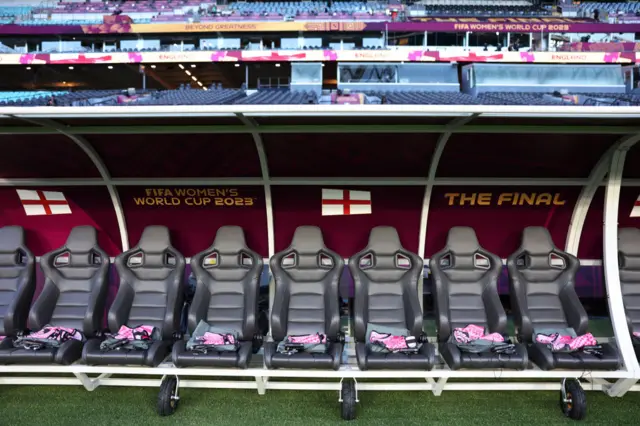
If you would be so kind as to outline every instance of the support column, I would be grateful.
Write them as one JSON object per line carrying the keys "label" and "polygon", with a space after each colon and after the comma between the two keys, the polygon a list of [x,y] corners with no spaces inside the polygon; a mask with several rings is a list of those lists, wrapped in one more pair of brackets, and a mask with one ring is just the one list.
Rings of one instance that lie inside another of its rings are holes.
{"label": "support column", "polygon": [[109,193],[116,217],[120,233],[121,241],[122,251],[127,251],[130,246],[124,213],[117,190],[112,180],[109,172],[104,162],[88,141],[81,136],[69,133],[55,121],[47,119],[30,119],[19,117],[14,117],[34,124],[49,128],[65,136],[75,143],[90,159],[100,174],[102,181]]}
{"label": "support column", "polygon": [[[267,227],[268,249],[268,255],[269,259],[275,254],[275,243],[274,230],[273,213],[271,189],[271,183],[266,153],[262,139],[258,128],[258,124],[252,119],[247,117],[240,113],[235,115],[247,126],[251,128],[251,134],[254,140],[259,159],[264,189],[265,199],[265,204]],[[272,276],[269,282],[269,318],[271,313],[273,303],[275,296],[275,284]],[[269,325],[269,335],[271,335],[271,325]]]}
{"label": "support column", "polygon": [[619,149],[627,149],[632,146],[640,139],[640,135],[632,135],[623,137],[607,150],[601,157],[590,173],[587,184],[583,188],[574,207],[566,241],[565,251],[577,257],[581,235],[590,205],[597,190],[601,185],[610,168],[612,154]]}
{"label": "support column", "polygon": [[[426,238],[428,217],[429,213],[430,201],[433,190],[437,169],[440,159],[448,141],[454,130],[463,126],[478,116],[478,114],[474,114],[464,117],[459,117],[453,120],[448,124],[445,132],[440,135],[433,155],[430,163],[422,206],[421,212],[419,234],[419,242],[418,255],[425,261]],[[418,291],[421,308],[422,307],[423,283],[424,276],[422,276],[418,283]]]}
{"label": "support column", "polygon": [[[615,341],[619,350],[626,370],[630,372],[633,378],[640,378],[640,367],[634,351],[630,333],[627,324],[620,282],[618,258],[618,215],[622,176],[626,152],[633,143],[628,146],[621,147],[612,153],[608,177],[605,192],[603,235],[604,272],[610,315],[615,337]],[[610,390],[610,396],[622,396],[632,386],[634,381],[621,379]]]}

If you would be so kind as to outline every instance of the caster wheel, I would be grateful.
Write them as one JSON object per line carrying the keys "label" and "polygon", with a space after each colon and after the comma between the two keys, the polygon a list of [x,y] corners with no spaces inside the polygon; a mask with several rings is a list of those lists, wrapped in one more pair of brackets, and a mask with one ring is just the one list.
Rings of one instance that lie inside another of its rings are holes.
{"label": "caster wheel", "polygon": [[355,381],[346,379],[342,383],[341,398],[342,396],[341,409],[341,415],[343,420],[354,420],[356,416],[356,390]]}
{"label": "caster wheel", "polygon": [[567,380],[564,384],[564,395],[561,391],[560,398],[560,406],[565,416],[566,416],[574,420],[581,420],[585,418],[586,414],[586,395],[578,380]]}
{"label": "caster wheel", "polygon": [[168,416],[174,414],[178,406],[179,398],[177,395],[177,378],[172,376],[170,377],[166,377],[162,382],[158,396],[157,407],[157,411],[160,416]]}

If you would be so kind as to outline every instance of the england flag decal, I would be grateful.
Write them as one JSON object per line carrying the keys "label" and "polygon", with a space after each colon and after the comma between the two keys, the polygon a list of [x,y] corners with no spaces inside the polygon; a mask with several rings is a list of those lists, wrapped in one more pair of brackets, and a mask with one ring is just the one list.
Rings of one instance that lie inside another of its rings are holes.
{"label": "england flag decal", "polygon": [[372,210],[371,197],[371,193],[367,191],[341,190],[333,189],[322,189],[322,216],[352,215],[371,214]]}
{"label": "england flag decal", "polygon": [[24,190],[18,189],[17,192],[27,216],[50,215],[67,214],[71,214],[70,206],[62,192],[34,190]]}
{"label": "england flag decal", "polygon": [[639,195],[637,199],[634,204],[634,205],[630,214],[630,217],[640,217],[640,197]]}

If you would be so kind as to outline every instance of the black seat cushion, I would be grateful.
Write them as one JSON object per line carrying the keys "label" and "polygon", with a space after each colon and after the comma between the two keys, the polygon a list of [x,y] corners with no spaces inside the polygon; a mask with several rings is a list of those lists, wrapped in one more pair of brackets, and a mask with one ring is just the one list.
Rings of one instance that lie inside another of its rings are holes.
{"label": "black seat cushion", "polygon": [[252,352],[253,342],[240,342],[240,346],[237,352],[227,352],[209,351],[205,354],[187,350],[185,340],[175,343],[172,352],[172,360],[175,366],[180,367],[194,367],[198,366],[207,367],[230,368],[247,368]]}
{"label": "black seat cushion", "polygon": [[289,355],[282,354],[277,352],[278,342],[268,342],[264,344],[264,357],[267,368],[292,368],[315,369],[329,369],[338,370],[340,366],[341,358],[343,347],[342,343],[329,343],[326,353],[318,353],[300,352],[295,354]]}
{"label": "black seat cushion", "polygon": [[497,354],[492,352],[480,353],[471,353],[462,351],[453,343],[444,343],[439,346],[440,354],[452,370],[465,369],[484,369],[488,368],[493,369],[510,369],[523,370],[527,368],[528,364],[528,355],[526,346],[521,344],[516,344],[516,352],[510,355],[502,354]]}
{"label": "black seat cushion", "polygon": [[435,346],[426,343],[422,345],[417,354],[389,353],[385,353],[371,352],[363,341],[356,344],[356,356],[359,368],[362,370],[377,369],[400,369],[423,370],[431,370],[435,364],[436,360],[436,355]]}
{"label": "black seat cushion", "polygon": [[150,346],[148,350],[122,349],[107,351],[101,351],[100,346],[101,340],[97,339],[91,339],[86,343],[81,356],[87,365],[104,365],[108,364],[148,366],[155,367],[159,365],[168,355],[171,349],[171,341],[156,341]]}
{"label": "black seat cushion", "polygon": [[579,351],[572,353],[554,353],[545,345],[538,343],[534,343],[528,347],[529,358],[543,370],[561,369],[580,370],[617,370],[621,363],[620,356],[616,348],[608,344],[602,344],[602,350],[603,356],[599,357]]}
{"label": "black seat cushion", "polygon": [[0,345],[0,364],[53,364],[70,365],[81,357],[83,347],[83,343],[77,340],[70,340],[64,343],[58,348],[47,348],[34,351],[21,348],[14,348],[11,339],[5,339]]}

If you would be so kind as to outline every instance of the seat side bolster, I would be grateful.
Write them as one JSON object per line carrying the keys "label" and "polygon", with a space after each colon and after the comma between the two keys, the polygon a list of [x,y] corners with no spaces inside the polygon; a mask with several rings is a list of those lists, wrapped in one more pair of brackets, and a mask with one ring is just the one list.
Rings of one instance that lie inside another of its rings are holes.
{"label": "seat side bolster", "polygon": [[531,320],[528,313],[528,308],[526,300],[526,281],[523,275],[521,274],[516,265],[516,259],[524,254],[524,250],[520,249],[508,257],[507,264],[509,275],[510,296],[514,318],[514,322],[518,330],[519,336],[526,342],[531,342],[533,331]]}
{"label": "seat side bolster", "polygon": [[442,342],[447,341],[451,333],[451,329],[449,317],[448,288],[445,287],[445,277],[440,267],[441,259],[449,250],[443,250],[432,256],[429,263],[430,267],[432,287],[432,291],[434,294],[434,305],[436,325],[436,329],[438,340]]}
{"label": "seat side bolster", "polygon": [[122,325],[126,324],[132,306],[134,295],[134,291],[130,284],[121,276],[119,289],[108,313],[108,325],[111,332],[116,333]]}
{"label": "seat side bolster", "polygon": [[26,264],[24,269],[22,270],[18,279],[17,290],[14,299],[4,314],[4,330],[6,335],[12,335],[18,331],[25,329],[27,325],[27,320],[29,313],[29,307],[33,298],[36,286],[35,277],[35,260],[33,254],[24,247],[20,247],[26,254]]}
{"label": "seat side bolster", "polygon": [[335,339],[338,337],[340,330],[340,307],[339,284],[345,264],[343,258],[336,253],[325,248],[323,251],[330,255],[333,259],[334,265],[334,269],[330,273],[332,276],[330,287],[325,293],[325,304],[326,308],[325,315],[325,322],[326,332],[329,339]]}
{"label": "seat side bolster", "polygon": [[423,316],[419,297],[423,296],[418,294],[418,285],[417,285],[420,275],[424,273],[423,262],[420,257],[412,253],[402,250],[401,253],[411,259],[413,265],[415,265],[414,270],[409,272],[411,276],[409,281],[405,281],[404,285],[408,285],[408,288],[405,288],[403,292],[403,300],[405,308],[405,322],[411,334],[417,337],[421,335],[423,331]]}
{"label": "seat side bolster", "polygon": [[254,335],[258,332],[256,325],[258,314],[258,304],[260,289],[261,276],[263,272],[263,267],[264,263],[261,256],[257,253],[250,250],[244,250],[251,256],[253,264],[250,272],[251,280],[245,290],[245,308],[243,326],[243,338],[246,340],[252,339]]}
{"label": "seat side bolster", "polygon": [[50,279],[46,279],[44,286],[42,291],[32,306],[29,317],[29,322],[31,327],[38,329],[42,328],[49,323],[53,314],[59,294],[58,288],[52,283]]}
{"label": "seat side bolster", "polygon": [[588,329],[588,317],[585,309],[580,301],[575,289],[575,277],[580,264],[576,257],[566,254],[569,260],[569,264],[565,273],[568,279],[564,286],[561,290],[559,296],[563,309],[565,313],[568,325],[579,335],[585,334]]}
{"label": "seat side bolster", "polygon": [[363,287],[362,278],[363,273],[360,269],[359,264],[360,258],[370,250],[365,249],[350,257],[348,263],[349,269],[354,281],[355,295],[353,304],[354,328],[354,336],[357,341],[364,341],[366,337],[366,330],[368,321],[368,317],[366,307],[368,303],[368,295]]}
{"label": "seat side bolster", "polygon": [[483,290],[482,297],[487,318],[488,325],[490,332],[506,333],[507,321],[506,313],[502,305],[497,288],[497,283],[502,271],[502,258],[485,251],[480,252],[491,259],[491,268],[486,277],[487,284]]}
{"label": "seat side bolster", "polygon": [[162,336],[163,340],[167,340],[171,339],[174,333],[180,331],[181,315],[184,302],[184,274],[186,263],[184,256],[172,247],[168,247],[167,252],[174,256],[176,260],[174,269],[168,279],[169,290],[167,296],[167,307],[163,324]]}
{"label": "seat side bolster", "polygon": [[104,313],[109,284],[110,260],[108,254],[101,249],[96,247],[94,250],[101,257],[101,265],[92,278],[95,284],[90,295],[87,309],[83,323],[85,334],[92,336],[97,331],[101,331],[103,327],[103,323]]}
{"label": "seat side bolster", "polygon": [[278,253],[271,258],[270,265],[275,285],[275,297],[273,302],[270,321],[272,337],[276,341],[281,341],[286,337],[287,331],[289,298],[287,291],[283,291],[283,286],[288,284],[281,278],[277,278],[284,273],[281,266],[282,259],[287,255],[291,253],[291,249]]}

